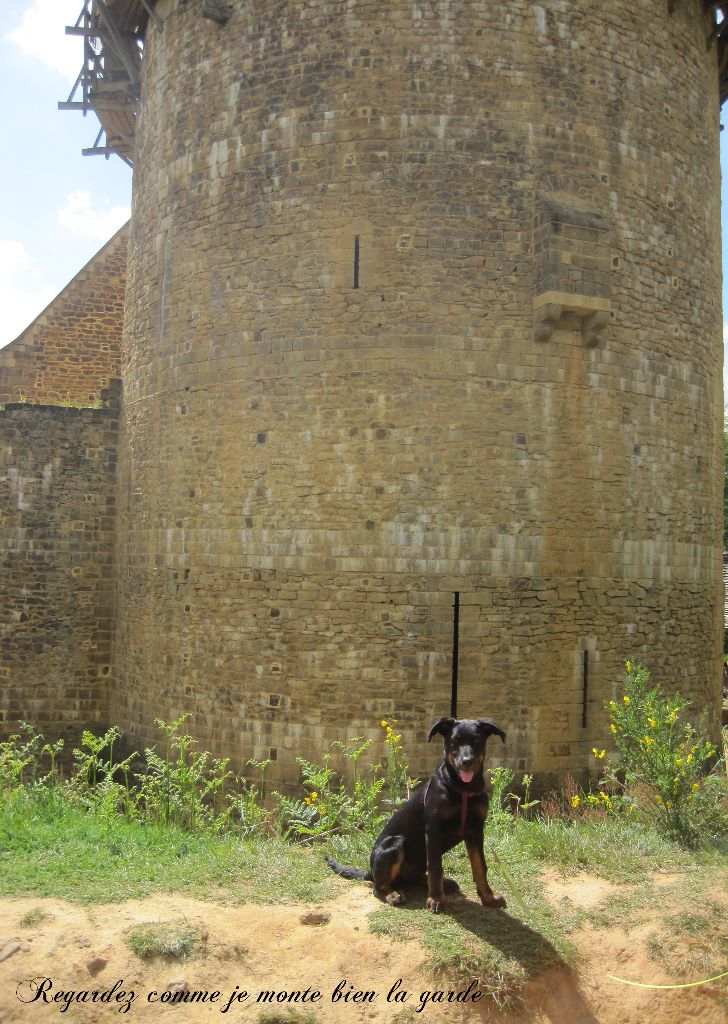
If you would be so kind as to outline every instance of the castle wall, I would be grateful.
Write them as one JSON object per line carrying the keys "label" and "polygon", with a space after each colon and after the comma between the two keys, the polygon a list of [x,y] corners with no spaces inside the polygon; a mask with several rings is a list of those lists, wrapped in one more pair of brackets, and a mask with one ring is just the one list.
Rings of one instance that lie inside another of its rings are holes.
{"label": "castle wall", "polygon": [[108,404],[98,409],[77,409],[24,404],[9,405],[0,411],[0,681],[0,738],[18,731],[20,720],[29,721],[51,741],[63,736],[67,743],[77,741],[83,728],[104,729],[108,723],[113,585],[112,564],[114,525],[118,395],[107,393]]}
{"label": "castle wall", "polygon": [[129,224],[121,228],[16,340],[0,350],[0,404],[19,403],[84,406],[100,402],[102,392],[120,377],[120,362]]}
{"label": "castle wall", "polygon": [[493,717],[508,732],[508,746],[493,751],[512,766],[547,775],[588,769],[593,745],[606,743],[603,702],[618,692],[626,657],[640,658],[664,681],[716,710],[720,683],[722,414],[717,74],[701,3],[688,0],[667,17],[662,0],[512,2],[325,0],[235,0],[225,27],[201,18],[198,4],[160,0],[163,29],[150,25],[145,46],[143,103],[138,131],[124,363],[125,410],[120,460],[118,594],[112,718],[127,727],[135,747],[151,739],[152,718],[191,713],[190,727],[204,745],[237,758],[273,756],[277,782],[296,777],[295,756],[319,757],[332,739],[377,734],[381,717],[395,715],[418,768],[433,760],[422,740],[431,721],[449,711],[453,593],[462,595],[458,712]]}

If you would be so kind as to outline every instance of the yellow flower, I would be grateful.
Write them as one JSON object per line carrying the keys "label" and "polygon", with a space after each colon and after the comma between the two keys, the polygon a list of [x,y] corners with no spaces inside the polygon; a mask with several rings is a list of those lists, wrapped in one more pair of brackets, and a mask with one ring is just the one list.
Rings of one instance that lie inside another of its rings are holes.
{"label": "yellow flower", "polygon": [[632,673],[633,669],[631,662],[628,660],[626,663],[626,669],[628,673]]}
{"label": "yellow flower", "polygon": [[596,748],[592,748],[592,752],[595,758],[599,759],[603,759],[605,757],[606,751],[603,749],[600,753]]}
{"label": "yellow flower", "polygon": [[670,714],[670,721],[672,722],[676,721],[677,717],[678,717],[678,713],[677,709],[674,709]]}
{"label": "yellow flower", "polygon": [[599,798],[596,796],[592,794],[591,793],[588,797],[588,801],[590,805],[595,806],[599,804]]}
{"label": "yellow flower", "polygon": [[676,766],[679,766],[683,764],[683,759],[681,758],[677,758],[675,762]]}
{"label": "yellow flower", "polygon": [[613,734],[616,734],[617,732],[617,728],[613,722],[611,725],[610,723],[610,729]]}
{"label": "yellow flower", "polygon": [[692,790],[693,792],[697,792],[699,789],[699,784],[696,782],[692,784]]}
{"label": "yellow flower", "polygon": [[655,719],[649,717],[648,721],[650,725],[653,729],[656,728],[657,723]]}
{"label": "yellow flower", "polygon": [[623,701],[625,705],[630,705],[631,701],[628,695],[624,694]]}
{"label": "yellow flower", "polygon": [[382,720],[381,722],[381,726],[382,728],[386,728],[388,726],[388,722],[386,720]]}
{"label": "yellow flower", "polygon": [[323,816],[327,813],[327,809],[325,804],[319,804],[318,809],[319,815]]}
{"label": "yellow flower", "polygon": [[315,790],[311,794],[311,801],[315,802],[318,798],[318,794]]}
{"label": "yellow flower", "polygon": [[574,808],[578,808],[578,807],[580,803],[580,798],[578,795],[574,795],[571,800],[571,806]]}
{"label": "yellow flower", "polygon": [[686,758],[686,763],[689,764],[693,761],[693,757],[692,753],[690,754],[688,754]]}

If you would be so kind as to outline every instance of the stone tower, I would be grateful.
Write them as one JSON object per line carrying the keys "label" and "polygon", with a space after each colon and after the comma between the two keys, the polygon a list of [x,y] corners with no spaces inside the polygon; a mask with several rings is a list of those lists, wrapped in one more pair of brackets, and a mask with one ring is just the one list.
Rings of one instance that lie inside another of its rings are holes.
{"label": "stone tower", "polygon": [[[508,732],[507,764],[548,776],[588,769],[594,744],[606,744],[603,702],[619,691],[625,658],[637,658],[700,705],[717,708],[721,659],[721,517],[722,413],[718,139],[719,91],[712,23],[700,0],[506,0],[158,0],[146,30],[134,162],[134,192],[124,348],[112,719],[125,727],[137,747],[154,738],[153,720],[191,712],[190,731],[219,755],[273,757],[277,785],[296,778],[295,756],[319,757],[333,739],[381,733],[379,720],[395,715],[417,768],[432,761],[424,730],[456,700],[460,716],[490,715]],[[457,631],[458,675],[451,677]]]}

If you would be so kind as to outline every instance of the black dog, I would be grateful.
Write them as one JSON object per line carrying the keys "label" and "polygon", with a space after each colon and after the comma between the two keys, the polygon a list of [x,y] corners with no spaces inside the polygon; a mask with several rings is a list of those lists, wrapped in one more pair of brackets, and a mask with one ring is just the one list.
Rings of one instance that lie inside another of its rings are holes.
{"label": "black dog", "polygon": [[343,866],[330,857],[325,858],[334,871],[344,877],[374,881],[374,894],[393,905],[405,902],[394,883],[427,885],[427,909],[438,913],[444,902],[445,893],[458,892],[457,883],[443,876],[442,855],[461,841],[465,841],[478,894],[483,905],[495,908],[505,907],[505,899],[495,896],[487,882],[487,868],[483,851],[483,827],[488,808],[488,798],[484,788],[483,767],[486,741],[489,735],[497,733],[505,743],[505,734],[491,719],[463,720],[442,717],[430,730],[428,741],[437,732],[445,738],[445,759],[427,783],[418,785],[407,802],[396,811],[375,843],[371,855],[369,872]]}

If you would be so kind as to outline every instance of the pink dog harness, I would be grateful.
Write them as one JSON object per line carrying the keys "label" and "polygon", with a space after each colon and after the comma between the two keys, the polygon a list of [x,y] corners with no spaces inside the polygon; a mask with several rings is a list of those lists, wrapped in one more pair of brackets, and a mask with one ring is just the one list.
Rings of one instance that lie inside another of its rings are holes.
{"label": "pink dog harness", "polygon": [[[468,808],[468,799],[474,797],[482,795],[482,791],[468,791],[456,786],[452,786],[456,791],[460,793],[461,798],[460,817],[458,836],[462,838],[465,834],[465,826]],[[428,781],[423,794],[423,806],[425,806],[430,786],[431,780]]]}

